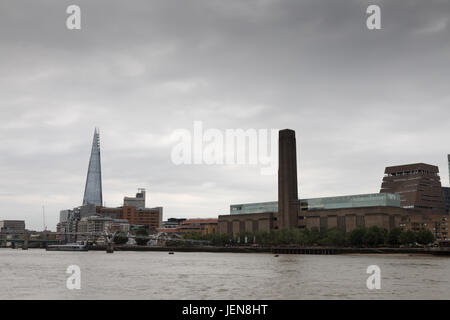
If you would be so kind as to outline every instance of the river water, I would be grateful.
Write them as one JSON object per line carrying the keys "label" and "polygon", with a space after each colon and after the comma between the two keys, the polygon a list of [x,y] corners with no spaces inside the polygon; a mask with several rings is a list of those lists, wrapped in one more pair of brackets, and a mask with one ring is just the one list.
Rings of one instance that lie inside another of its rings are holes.
{"label": "river water", "polygon": [[[450,257],[438,257],[426,255],[280,255],[276,257],[272,254],[220,253],[186,253],[176,252],[172,256],[165,252],[115,252],[111,254],[97,251],[81,252],[49,252],[39,249],[22,250],[12,249],[0,249],[0,299],[271,299],[450,299]],[[381,270],[381,289],[369,290],[365,282],[369,276],[366,272],[368,265],[378,265]],[[69,265],[79,265],[81,272],[81,289],[69,290],[66,286],[67,278],[71,276],[66,271]]]}

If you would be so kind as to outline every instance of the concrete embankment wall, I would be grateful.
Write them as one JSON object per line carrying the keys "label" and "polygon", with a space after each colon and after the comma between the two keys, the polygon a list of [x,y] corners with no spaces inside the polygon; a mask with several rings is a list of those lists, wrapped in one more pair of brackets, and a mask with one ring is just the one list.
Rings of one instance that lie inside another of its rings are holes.
{"label": "concrete embankment wall", "polygon": [[[172,247],[168,246],[164,247],[154,246],[127,246],[119,245],[114,247],[114,251],[162,251],[185,252],[224,252],[247,253],[258,253],[271,252],[271,248],[255,247],[227,247],[205,246],[200,246]],[[89,250],[99,250],[106,251],[106,246],[89,246]]]}
{"label": "concrete embankment wall", "polygon": [[[439,248],[350,248],[328,247],[243,247],[239,246],[233,247],[203,246],[182,246],[178,247],[162,246],[140,246],[118,245],[113,247],[115,251],[151,251],[196,252],[214,252],[245,253],[263,253],[286,254],[308,254],[323,255],[346,254],[431,254],[450,255],[450,250],[447,250]],[[97,250],[106,251],[106,246],[89,246],[89,250]]]}

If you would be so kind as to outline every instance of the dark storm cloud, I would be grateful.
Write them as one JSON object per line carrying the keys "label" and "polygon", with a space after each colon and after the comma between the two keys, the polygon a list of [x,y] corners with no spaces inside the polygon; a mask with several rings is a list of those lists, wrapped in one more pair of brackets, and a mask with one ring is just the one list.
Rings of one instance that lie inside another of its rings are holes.
{"label": "dark storm cloud", "polygon": [[[147,187],[149,204],[165,206],[165,216],[213,216],[227,212],[230,203],[276,200],[276,176],[262,176],[257,166],[174,166],[170,160],[172,143],[168,136],[177,128],[192,129],[193,120],[202,120],[206,128],[291,128],[296,130],[299,156],[300,197],[309,197],[355,193],[378,192],[384,167],[388,165],[421,161],[439,165],[443,177],[447,177],[446,160],[450,98],[447,73],[450,68],[450,1],[335,1],[218,0],[110,1],[7,1],[0,3],[0,218],[25,218],[30,228],[41,228],[41,205],[46,204],[50,228],[55,228],[58,210],[80,204],[94,125],[101,129],[104,196],[107,205],[120,205],[122,195],[133,193],[137,187]],[[82,8],[82,30],[70,31],[65,28],[66,7],[75,3]],[[382,31],[370,31],[365,28],[366,9],[369,4],[381,5]]]}

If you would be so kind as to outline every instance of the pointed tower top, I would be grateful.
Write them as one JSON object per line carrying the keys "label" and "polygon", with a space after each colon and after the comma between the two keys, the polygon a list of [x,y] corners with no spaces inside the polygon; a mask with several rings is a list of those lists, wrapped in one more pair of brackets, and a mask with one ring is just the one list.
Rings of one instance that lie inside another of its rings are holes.
{"label": "pointed tower top", "polygon": [[84,196],[83,201],[83,205],[92,204],[98,206],[102,206],[102,189],[101,170],[100,147],[100,141],[99,132],[98,128],[95,128],[94,133],[92,146],[87,175]]}

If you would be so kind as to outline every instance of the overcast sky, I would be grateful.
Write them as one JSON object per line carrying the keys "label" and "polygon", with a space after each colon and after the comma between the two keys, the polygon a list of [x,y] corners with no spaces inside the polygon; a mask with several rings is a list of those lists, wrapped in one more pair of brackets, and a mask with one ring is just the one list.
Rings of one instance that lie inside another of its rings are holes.
{"label": "overcast sky", "polygon": [[[277,200],[277,175],[261,175],[259,166],[173,165],[170,156],[174,143],[168,138],[177,128],[193,129],[193,121],[203,121],[204,128],[231,129],[296,129],[300,198],[379,192],[384,169],[388,165],[424,162],[439,166],[443,184],[448,185],[447,155],[450,151],[450,79],[450,0],[337,1],[333,0],[239,0],[45,1],[1,0],[0,8],[0,219],[25,219],[28,229],[42,230],[42,205],[46,207],[47,227],[55,231],[60,210],[81,205],[94,127],[100,127],[104,201],[107,206],[120,206],[124,195],[133,196],[139,186],[147,189],[147,206],[164,206],[164,217],[213,217],[228,213],[230,204]],[[370,3],[381,6],[381,30],[371,31],[366,28],[366,8]],[[74,3],[81,7],[82,30],[66,29],[66,7]]]}

